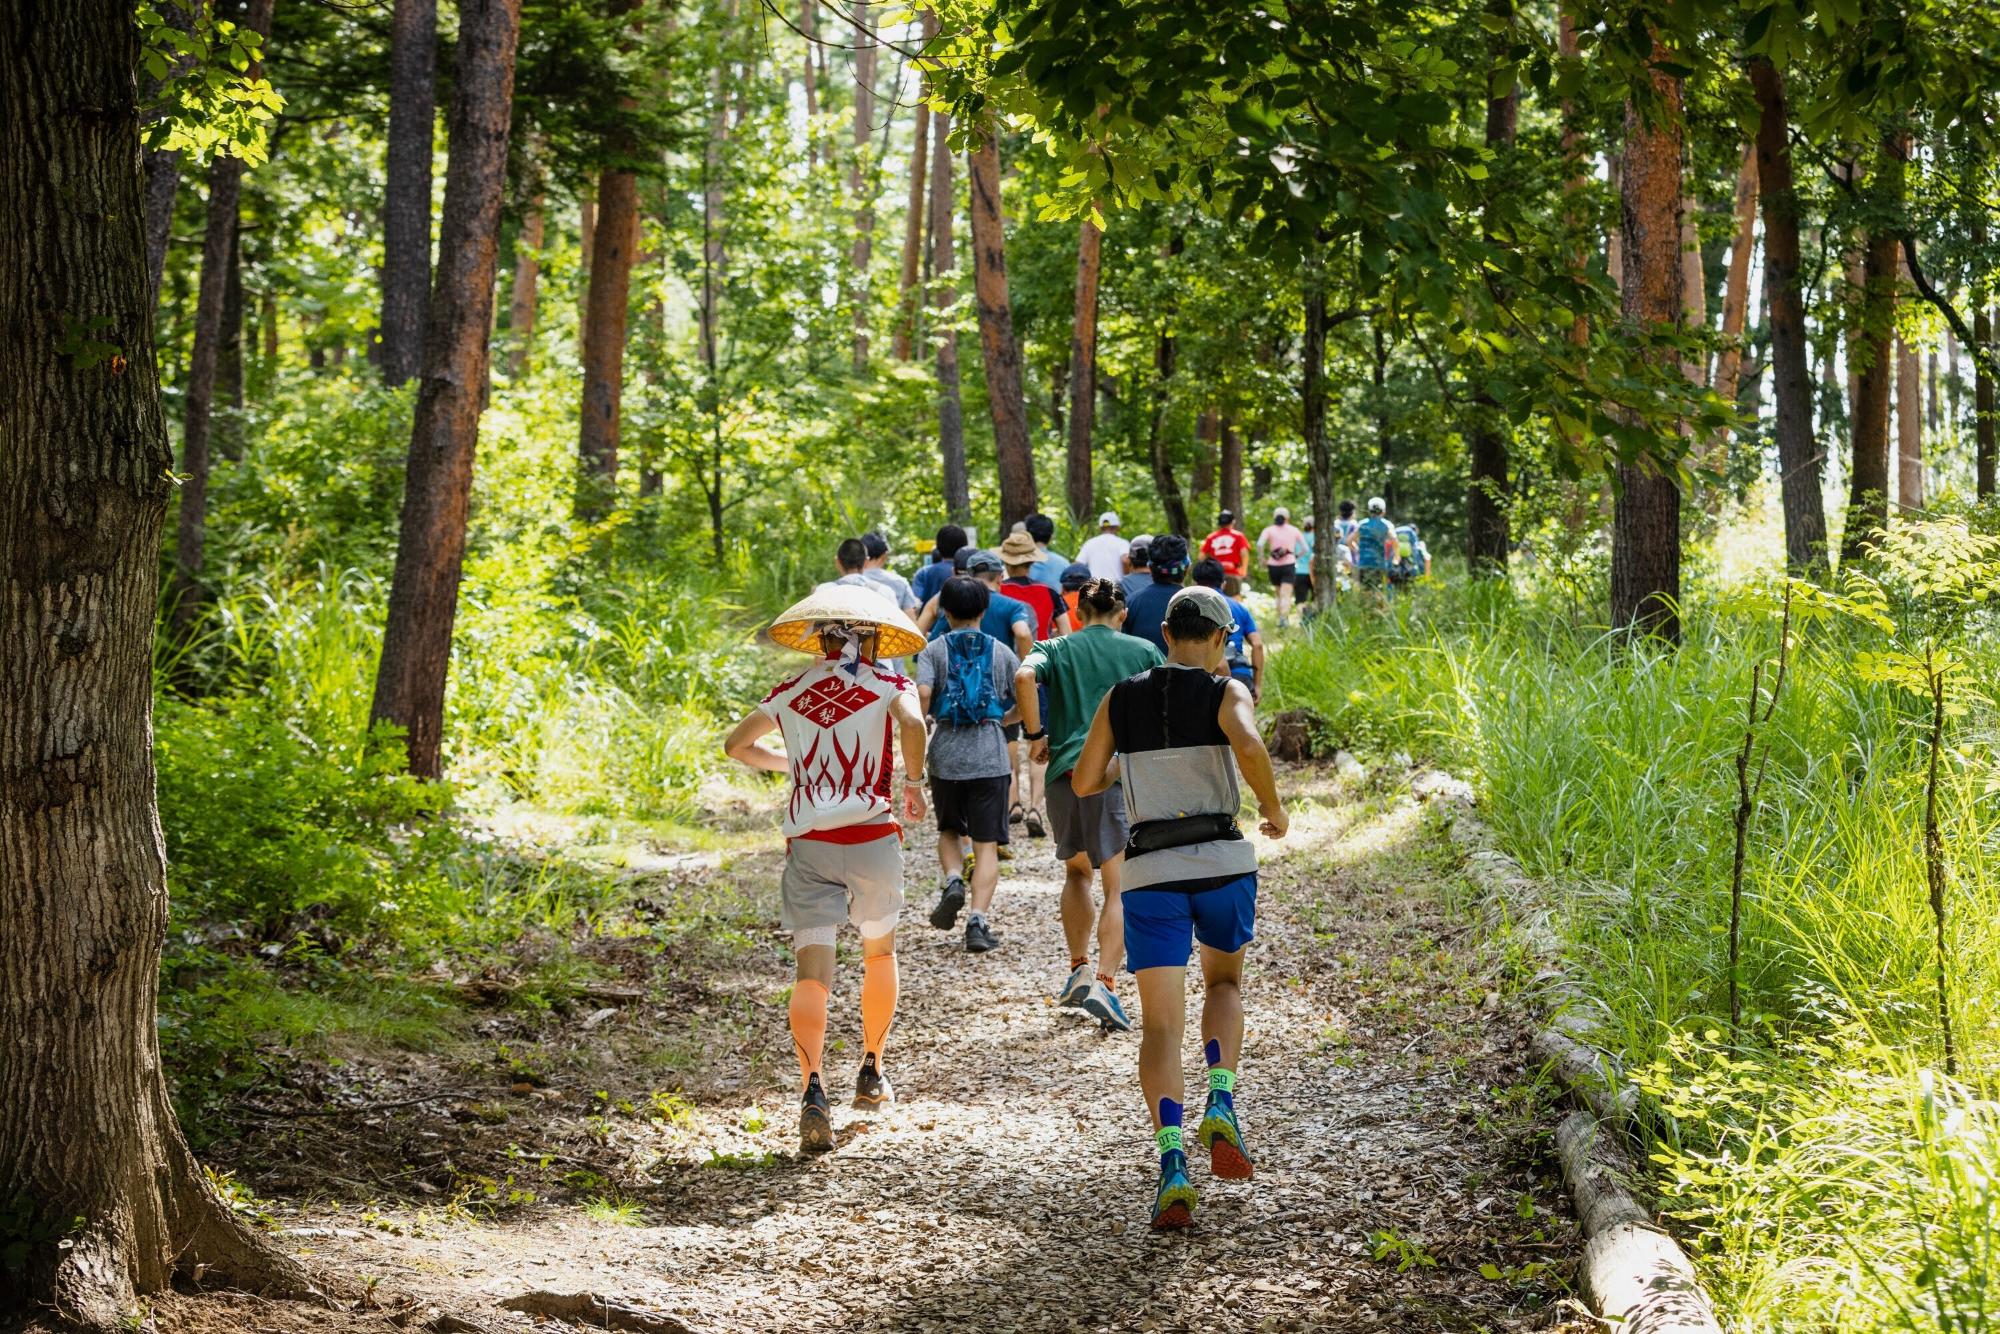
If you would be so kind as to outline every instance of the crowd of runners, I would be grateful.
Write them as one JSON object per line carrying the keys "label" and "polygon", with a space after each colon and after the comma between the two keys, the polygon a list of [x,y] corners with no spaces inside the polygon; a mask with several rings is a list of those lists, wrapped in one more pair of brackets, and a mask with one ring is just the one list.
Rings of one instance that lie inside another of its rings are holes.
{"label": "crowd of runners", "polygon": [[[912,579],[888,569],[890,544],[874,532],[838,543],[834,575],[769,626],[772,642],[813,655],[813,665],[778,684],[729,734],[726,753],[750,767],[787,775],[780,925],[793,936],[797,973],[788,1012],[801,1078],[800,1141],[808,1154],[836,1146],[823,1063],[839,927],[851,922],[860,935],[862,1056],[852,1106],[877,1113],[894,1102],[883,1053],[900,994],[894,935],[904,910],[902,841],[905,825],[935,819],[939,873],[930,926],[959,931],[970,955],[1001,947],[993,911],[1000,866],[1018,824],[1029,838],[1051,838],[1064,875],[1059,911],[1069,959],[1056,1001],[1117,1033],[1132,1029],[1120,975],[1131,973],[1142,1020],[1138,1078],[1160,1155],[1152,1224],[1162,1230],[1188,1226],[1196,1200],[1184,1138],[1184,975],[1198,944],[1205,998],[1199,1031],[1209,1084],[1195,1135],[1218,1179],[1248,1180],[1255,1171],[1234,1106],[1243,1027],[1242,961],[1255,929],[1258,861],[1237,820],[1247,784],[1266,838],[1283,838],[1288,820],[1253,712],[1263,689],[1267,645],[1240,595],[1254,555],[1273,591],[1279,628],[1313,600],[1314,519],[1296,527],[1281,506],[1253,543],[1226,509],[1196,551],[1179,535],[1123,537],[1119,515],[1107,511],[1073,561],[1052,550],[1054,522],[1033,514],[992,549],[975,547],[963,527],[947,523]],[[1343,502],[1331,565],[1341,585],[1384,590],[1421,550],[1413,530],[1400,537],[1378,498],[1362,520]],[[775,730],[783,751],[761,743]]]}

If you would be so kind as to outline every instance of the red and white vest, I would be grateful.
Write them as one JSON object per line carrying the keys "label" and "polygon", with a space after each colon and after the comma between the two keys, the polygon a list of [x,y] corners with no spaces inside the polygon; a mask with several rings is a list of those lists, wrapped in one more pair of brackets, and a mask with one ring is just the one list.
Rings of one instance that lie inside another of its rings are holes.
{"label": "red and white vest", "polygon": [[790,765],[791,788],[782,831],[788,839],[873,821],[891,814],[896,776],[892,704],[900,693],[916,694],[912,680],[870,662],[844,663],[832,656],[774,688],[761,703],[760,709],[779,724]]}

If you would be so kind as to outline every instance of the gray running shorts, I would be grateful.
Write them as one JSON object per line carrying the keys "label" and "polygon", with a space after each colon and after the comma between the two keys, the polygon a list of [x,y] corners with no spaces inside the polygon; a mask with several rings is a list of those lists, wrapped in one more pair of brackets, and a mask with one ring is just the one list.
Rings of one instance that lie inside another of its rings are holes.
{"label": "gray running shorts", "polygon": [[1115,783],[1102,794],[1079,798],[1072,789],[1071,774],[1067,773],[1046,783],[1046,800],[1049,822],[1058,858],[1066,861],[1080,852],[1086,853],[1093,869],[1125,851],[1130,828],[1121,784]]}
{"label": "gray running shorts", "polygon": [[853,844],[840,844],[801,838],[791,840],[781,884],[781,926],[788,931],[836,928],[850,919],[865,937],[879,937],[896,926],[904,905],[901,838],[891,835]]}

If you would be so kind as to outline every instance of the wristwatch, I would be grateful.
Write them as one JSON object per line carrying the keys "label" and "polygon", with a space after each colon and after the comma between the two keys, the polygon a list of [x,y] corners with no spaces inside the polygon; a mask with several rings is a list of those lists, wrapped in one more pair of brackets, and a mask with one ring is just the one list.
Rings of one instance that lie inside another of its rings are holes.
{"label": "wristwatch", "polygon": [[1022,739],[1031,742],[1044,739],[1048,735],[1046,727],[1041,730],[1031,733],[1023,731]]}

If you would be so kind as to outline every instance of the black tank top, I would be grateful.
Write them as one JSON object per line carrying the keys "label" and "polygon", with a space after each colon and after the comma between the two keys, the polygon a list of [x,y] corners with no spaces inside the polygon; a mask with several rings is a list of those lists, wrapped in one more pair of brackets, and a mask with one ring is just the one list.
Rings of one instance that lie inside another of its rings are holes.
{"label": "black tank top", "polygon": [[1110,693],[1109,718],[1117,751],[1127,754],[1178,747],[1230,745],[1218,719],[1228,680],[1195,668],[1160,666],[1117,683]]}

